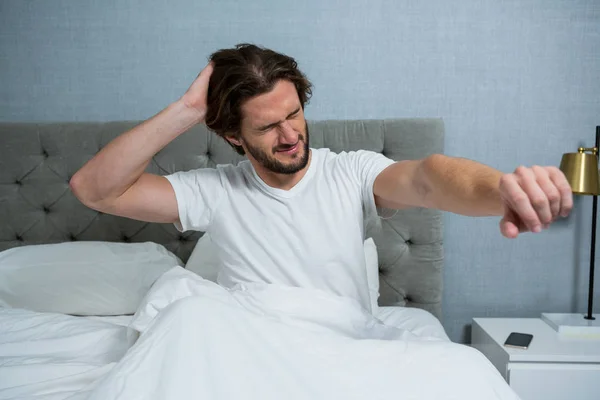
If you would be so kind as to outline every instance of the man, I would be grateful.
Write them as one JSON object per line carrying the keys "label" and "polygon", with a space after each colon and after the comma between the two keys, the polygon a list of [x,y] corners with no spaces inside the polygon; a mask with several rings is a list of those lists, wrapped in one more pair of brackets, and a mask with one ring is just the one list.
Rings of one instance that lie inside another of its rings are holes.
{"label": "man", "polygon": [[[572,205],[571,190],[563,174],[555,167],[518,167],[514,173],[505,174],[474,161],[436,154],[421,160],[394,162],[380,154],[364,151],[335,154],[326,149],[311,149],[303,110],[311,94],[311,85],[291,57],[251,45],[239,45],[235,48],[218,51],[182,97],[148,120],[112,141],[74,175],[71,181],[72,192],[87,206],[103,212],[145,221],[177,224],[177,229],[208,231],[219,250],[223,266],[219,280],[227,288],[243,282],[263,282],[321,289],[368,304],[368,295],[362,251],[365,219],[379,207],[391,208],[428,207],[471,216],[501,216],[500,231],[505,237],[514,238],[521,232],[539,232],[560,217],[568,215]],[[175,173],[166,177],[143,172],[152,156],[183,132],[198,123],[204,123],[248,159],[238,165]]]}

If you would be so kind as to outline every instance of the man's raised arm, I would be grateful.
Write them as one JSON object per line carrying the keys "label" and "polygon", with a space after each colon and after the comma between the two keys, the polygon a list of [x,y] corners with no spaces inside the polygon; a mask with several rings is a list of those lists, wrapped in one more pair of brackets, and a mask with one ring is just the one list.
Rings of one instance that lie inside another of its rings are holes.
{"label": "man's raised arm", "polygon": [[209,64],[199,75],[182,97],[149,119],[114,139],[80,169],[70,180],[70,187],[77,198],[88,207],[107,213],[144,221],[168,223],[177,222],[179,217],[176,197],[170,183],[164,177],[144,172],[152,157],[170,142],[193,126],[204,121],[206,110],[206,100],[209,80],[213,66]]}

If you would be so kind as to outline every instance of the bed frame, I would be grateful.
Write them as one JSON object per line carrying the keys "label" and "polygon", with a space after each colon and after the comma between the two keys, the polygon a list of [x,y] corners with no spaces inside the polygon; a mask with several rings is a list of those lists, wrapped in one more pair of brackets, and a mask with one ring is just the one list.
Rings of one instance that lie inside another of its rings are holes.
{"label": "bed frame", "polygon": [[[171,224],[148,223],[100,213],[83,206],[71,193],[68,182],[75,172],[113,138],[136,125],[141,121],[118,121],[114,122],[20,123],[0,123],[0,251],[17,246],[80,240],[88,241],[137,242],[152,241],[163,245],[186,262],[202,232],[179,233]],[[412,209],[383,214],[382,230],[370,232],[377,245],[380,265],[380,306],[409,306],[425,309],[441,319],[443,249],[442,214],[437,210]],[[442,119],[417,119],[346,120],[308,121],[312,148],[328,147],[334,152],[364,149],[380,152],[394,160],[415,159],[443,152],[444,128]],[[243,159],[228,144],[199,124],[176,139],[155,156],[147,171],[163,175],[180,170],[213,167],[218,164],[236,163]]]}

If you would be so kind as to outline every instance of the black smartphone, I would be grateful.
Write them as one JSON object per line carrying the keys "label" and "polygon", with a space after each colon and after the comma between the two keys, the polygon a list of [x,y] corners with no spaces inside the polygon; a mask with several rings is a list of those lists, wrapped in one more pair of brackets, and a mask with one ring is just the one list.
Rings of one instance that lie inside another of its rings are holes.
{"label": "black smartphone", "polygon": [[533,338],[533,334],[529,334],[514,332],[512,332],[505,341],[504,346],[518,348],[523,349],[527,349]]}

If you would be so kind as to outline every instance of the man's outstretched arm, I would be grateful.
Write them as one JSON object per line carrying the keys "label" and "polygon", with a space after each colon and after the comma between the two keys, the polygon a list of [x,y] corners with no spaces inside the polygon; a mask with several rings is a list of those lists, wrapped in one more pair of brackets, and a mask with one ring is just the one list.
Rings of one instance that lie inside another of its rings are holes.
{"label": "man's outstretched arm", "polygon": [[563,173],[557,167],[519,167],[513,173],[505,174],[493,168],[471,160],[436,154],[420,160],[401,161],[393,164],[380,173],[374,184],[374,192],[377,205],[381,207],[394,208],[420,207],[433,208],[469,216],[503,216],[500,225],[501,232],[505,237],[514,238],[521,232],[539,232],[560,216],[567,216],[573,205],[571,189]]}

